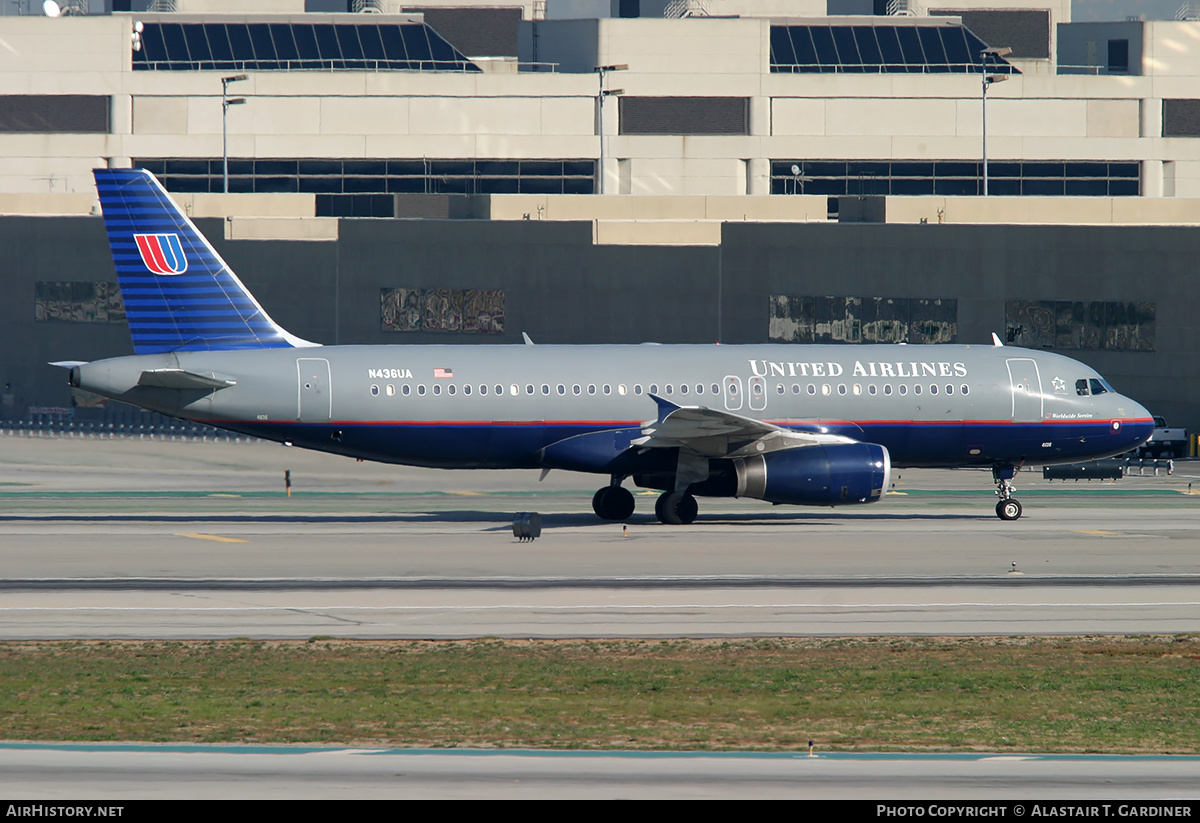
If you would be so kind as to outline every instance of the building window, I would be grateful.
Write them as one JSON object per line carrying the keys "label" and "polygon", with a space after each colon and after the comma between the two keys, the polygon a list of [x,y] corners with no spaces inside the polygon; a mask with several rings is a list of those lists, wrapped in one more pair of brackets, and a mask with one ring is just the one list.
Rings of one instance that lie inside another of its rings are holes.
{"label": "building window", "polygon": [[82,281],[36,281],[35,286],[35,303],[34,308],[35,322],[54,322],[108,324],[122,324],[127,321],[121,294],[117,283]]}
{"label": "building window", "polygon": [[380,310],[381,330],[387,332],[444,332],[474,334],[504,334],[504,290],[383,288],[380,291]]}
{"label": "building window", "polygon": [[[360,217],[420,216],[445,218],[448,214],[396,214],[397,202],[395,195],[521,193],[544,194],[592,194],[595,187],[595,161],[590,159],[333,159],[313,158],[269,159],[229,158],[229,191],[239,193],[312,193],[317,195],[317,216]],[[134,165],[152,171],[170,192],[223,192],[223,158],[135,158]]]}
{"label": "building window", "polygon": [[1155,302],[1010,300],[1005,303],[1005,323],[1006,343],[1030,348],[1065,349],[1100,349],[1126,351],[1155,351],[1156,307]]}
{"label": "building window", "polygon": [[768,335],[771,342],[810,343],[957,343],[957,299],[891,298],[770,295],[770,302]]}
{"label": "building window", "polygon": [[1109,73],[1127,73],[1129,69],[1129,39],[1112,39],[1107,42],[1108,57],[1107,62],[1107,69]]}
{"label": "building window", "polygon": [[[771,160],[771,193],[776,194],[809,194],[833,197],[883,195],[918,195],[973,196],[981,193],[981,163],[967,161],[913,161]],[[1136,161],[989,161],[989,194],[1011,196],[1137,196],[1140,192],[1140,167]],[[1164,101],[1164,132],[1167,127],[1166,103],[1187,101]],[[1200,114],[1198,110],[1195,126],[1200,130]]]}

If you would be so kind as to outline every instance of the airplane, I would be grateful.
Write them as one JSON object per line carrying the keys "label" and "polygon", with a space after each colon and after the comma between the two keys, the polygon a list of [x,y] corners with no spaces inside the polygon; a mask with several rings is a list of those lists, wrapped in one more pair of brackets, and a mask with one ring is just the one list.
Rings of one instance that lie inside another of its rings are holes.
{"label": "airplane", "polygon": [[697,497],[749,497],[776,504],[835,506],[875,502],[886,492],[892,467],[991,467],[1001,520],[1017,520],[1023,512],[1012,482],[1021,467],[1075,462],[1123,453],[1144,443],[1152,433],[1153,419],[1144,407],[1117,392],[1094,369],[1062,355],[1002,345],[995,334],[991,345],[718,345],[532,345],[454,346],[439,345],[323,346],[297,338],[274,322],[151,173],[140,169],[96,169],[94,174],[136,354],[91,362],[69,361],[71,386],[171,416],[283,443],[373,461],[439,468],[568,470],[608,476],[593,498],[593,511],[605,521],[631,518],[636,504],[624,481],[661,492],[654,509],[662,524],[687,525],[698,516]]}

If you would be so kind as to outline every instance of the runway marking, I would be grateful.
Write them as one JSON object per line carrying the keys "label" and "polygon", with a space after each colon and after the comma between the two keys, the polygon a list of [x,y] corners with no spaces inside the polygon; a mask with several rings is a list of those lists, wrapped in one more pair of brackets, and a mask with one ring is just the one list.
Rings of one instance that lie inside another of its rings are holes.
{"label": "runway marking", "polygon": [[1123,536],[1123,533],[1101,530],[1093,530],[1085,529],[1083,530],[1072,530],[1077,533],[1097,535],[1114,536]]}
{"label": "runway marking", "polygon": [[229,543],[242,543],[249,542],[248,540],[221,536],[198,533],[175,533],[175,536]]}

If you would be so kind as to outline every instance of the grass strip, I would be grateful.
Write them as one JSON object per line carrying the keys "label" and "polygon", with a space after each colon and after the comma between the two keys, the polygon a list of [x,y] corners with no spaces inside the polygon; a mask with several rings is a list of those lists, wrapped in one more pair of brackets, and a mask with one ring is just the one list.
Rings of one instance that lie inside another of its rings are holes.
{"label": "grass strip", "polygon": [[13,642],[0,644],[0,737],[7,740],[288,743],[335,743],[374,746],[666,750],[801,750],[811,738],[822,750],[1200,753],[1200,635],[1033,638],[928,638],[609,641],[344,641],[318,638],[308,642]]}

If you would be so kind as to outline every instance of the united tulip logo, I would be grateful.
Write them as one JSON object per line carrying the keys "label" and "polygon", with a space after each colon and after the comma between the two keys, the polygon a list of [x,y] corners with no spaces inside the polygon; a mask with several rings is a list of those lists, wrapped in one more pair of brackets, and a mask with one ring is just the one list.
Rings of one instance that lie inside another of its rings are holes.
{"label": "united tulip logo", "polygon": [[188,263],[178,235],[173,233],[163,234],[133,234],[142,260],[149,271],[158,275],[178,275],[187,271]]}

